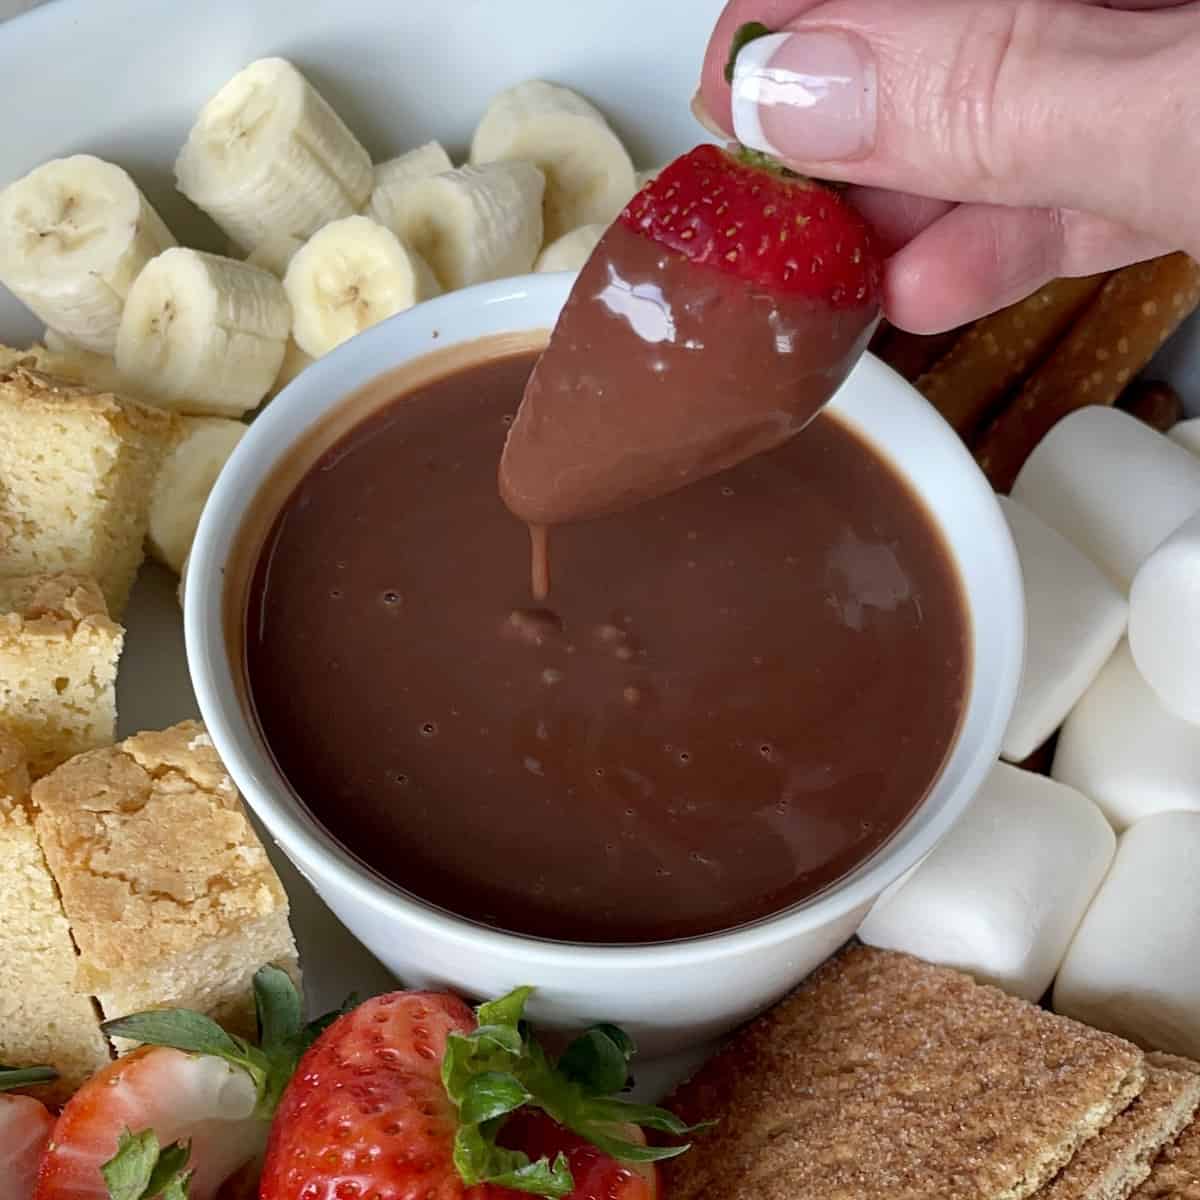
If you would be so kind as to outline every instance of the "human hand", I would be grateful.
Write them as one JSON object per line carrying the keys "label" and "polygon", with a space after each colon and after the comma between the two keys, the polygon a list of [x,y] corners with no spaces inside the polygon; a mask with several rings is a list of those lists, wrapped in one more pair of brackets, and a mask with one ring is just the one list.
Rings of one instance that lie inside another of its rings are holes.
{"label": "human hand", "polygon": [[[709,43],[698,97],[711,125],[813,177],[851,183],[855,202],[876,227],[890,256],[885,275],[884,307],[891,322],[914,332],[933,332],[959,325],[1029,294],[1053,277],[1098,273],[1179,248],[1200,257],[1200,3],[1176,4],[1166,0],[1123,0],[1120,8],[1069,0],[730,0]],[[742,49],[732,90],[723,77],[734,32],[752,20],[779,32]]]}

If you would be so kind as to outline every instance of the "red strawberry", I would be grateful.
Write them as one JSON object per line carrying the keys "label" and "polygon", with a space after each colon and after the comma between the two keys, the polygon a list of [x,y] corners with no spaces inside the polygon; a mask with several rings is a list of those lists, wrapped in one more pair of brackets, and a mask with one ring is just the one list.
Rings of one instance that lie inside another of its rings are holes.
{"label": "red strawberry", "polygon": [[267,966],[254,977],[260,1035],[257,1045],[231,1035],[203,1014],[176,1010],[154,1010],[105,1023],[107,1033],[147,1044],[101,1070],[72,1097],[58,1117],[39,1169],[32,1200],[184,1200],[200,1200],[249,1195],[277,1101],[299,1058],[326,1022],[303,1026],[299,993],[283,970]]}
{"label": "red strawberry", "polygon": [[386,995],[370,1000],[332,1024],[306,1054],[281,1101],[272,1130],[260,1187],[261,1200],[408,1200],[448,1200],[466,1191],[454,1170],[451,1155],[457,1113],[441,1082],[440,1069],[449,1033],[468,1033],[476,1026],[473,1012],[453,996],[415,992]]}
{"label": "red strawberry", "polygon": [[29,1096],[2,1094],[10,1088],[31,1086],[54,1078],[54,1072],[43,1069],[0,1069],[0,1196],[7,1200],[28,1200],[32,1195],[39,1164],[55,1120],[41,1102]]}
{"label": "red strawberry", "polygon": [[620,224],[679,254],[695,265],[710,267],[781,296],[803,296],[836,310],[855,309],[870,315],[878,302],[881,264],[869,226],[838,190],[785,172],[754,152],[733,152],[705,144],[672,162],[638,193],[618,218]]}
{"label": "red strawberry", "polygon": [[635,196],[585,264],[530,382],[505,447],[500,471],[501,493],[513,513],[532,524],[545,525],[603,515],[668,492],[778,445],[798,432],[834,394],[865,348],[879,316],[881,256],[869,227],[838,190],[787,173],[760,155],[703,144],[673,162]]}
{"label": "red strawberry", "polygon": [[[579,1038],[556,1063],[551,1063],[524,1025],[522,1014],[528,988],[478,1009],[478,1017],[454,996],[424,992],[391,994],[367,1002],[330,1025],[304,1056],[279,1105],[262,1174],[259,1200],[499,1200],[513,1188],[557,1199],[653,1200],[653,1161],[681,1151],[647,1147],[637,1122],[679,1133],[685,1128],[667,1112],[608,1098],[607,1093],[624,1086],[632,1045],[618,1029],[600,1025]],[[542,1111],[526,1117],[526,1105]]]}
{"label": "red strawberry", "polygon": [[220,1184],[261,1150],[268,1126],[256,1116],[256,1089],[248,1074],[215,1057],[189,1055],[173,1049],[157,1047],[139,1050],[99,1071],[68,1101],[54,1127],[52,1144],[43,1159],[33,1200],[108,1200],[109,1189],[101,1168],[117,1154],[121,1136],[126,1130],[153,1131],[161,1145],[182,1137],[191,1141],[191,1165],[195,1172],[190,1185],[189,1200],[212,1200]]}

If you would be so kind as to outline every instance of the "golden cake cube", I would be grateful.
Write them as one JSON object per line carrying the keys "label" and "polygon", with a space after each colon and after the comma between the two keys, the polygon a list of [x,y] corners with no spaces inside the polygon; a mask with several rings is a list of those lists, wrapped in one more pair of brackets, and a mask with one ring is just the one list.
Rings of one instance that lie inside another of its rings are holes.
{"label": "golden cake cube", "polygon": [[16,739],[0,730],[0,1063],[11,1066],[53,1066],[60,1079],[34,1091],[48,1100],[62,1100],[112,1057],[109,1045],[99,1026],[99,1015],[91,996],[76,989],[77,955],[53,879],[39,847],[29,803],[29,780],[22,747]]}
{"label": "golden cake cube", "polygon": [[30,773],[36,779],[78,753],[113,743],[116,718],[115,680],[124,637],[123,629],[111,620],[98,584],[90,577],[62,574],[21,577],[0,575],[0,725],[25,745]]}
{"label": "golden cake cube", "polygon": [[96,996],[106,1020],[154,1007],[182,1007],[205,1012],[236,1032],[254,1033],[252,975],[265,964],[277,964],[298,978],[296,949],[288,921],[288,899],[235,789],[201,723],[185,722],[163,732],[141,733],[113,747],[78,756],[36,784],[33,793],[39,835],[80,954],[78,986]]}
{"label": "golden cake cube", "polygon": [[178,432],[177,418],[166,412],[50,376],[19,364],[0,372],[0,573],[21,575],[68,571],[93,576],[100,584],[112,616],[121,616],[142,558],[151,492],[161,461]]}

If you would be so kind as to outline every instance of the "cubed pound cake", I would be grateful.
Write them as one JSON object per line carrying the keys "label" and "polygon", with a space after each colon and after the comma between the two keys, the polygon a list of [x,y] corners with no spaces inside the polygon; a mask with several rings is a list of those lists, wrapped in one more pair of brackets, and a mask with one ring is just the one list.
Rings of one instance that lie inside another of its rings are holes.
{"label": "cubed pound cake", "polygon": [[248,820],[237,792],[200,723],[186,722],[160,733],[142,733],[116,746],[76,757],[34,785],[38,832],[80,954],[78,987],[96,996],[106,1020],[151,1007],[184,1007],[205,1012],[237,1032],[254,1033],[252,978],[258,967],[271,962],[296,975],[296,950],[288,922],[288,902],[280,882]]}
{"label": "cubed pound cake", "polygon": [[1048,1183],[1085,1144],[1130,1104],[1146,1082],[1144,1056],[1133,1044],[1054,1015],[947,968],[935,967],[907,955],[854,945],[817,971],[802,987],[740,1033],[665,1103],[689,1123],[715,1119],[715,1127],[695,1135],[692,1150],[663,1164],[666,1193],[674,1200],[1020,1200]]}
{"label": "cubed pound cake", "polygon": [[0,724],[25,745],[30,773],[37,779],[77,753],[113,744],[116,716],[115,681],[124,637],[122,628],[111,620],[98,585],[91,578],[64,574],[23,577],[0,577]]}
{"label": "cubed pound cake", "polygon": [[177,417],[153,408],[61,380],[19,365],[0,373],[0,572],[12,575],[70,571],[96,578],[114,618],[121,616],[143,555],[150,497],[162,458],[177,434]]}
{"label": "cubed pound cake", "polygon": [[29,780],[20,743],[0,730],[0,1064],[12,1066],[52,1065],[60,1074],[56,1083],[34,1091],[50,1100],[61,1100],[110,1059],[110,1047],[99,1026],[99,1013],[91,997],[76,990],[77,956],[56,888],[39,847],[29,806]]}

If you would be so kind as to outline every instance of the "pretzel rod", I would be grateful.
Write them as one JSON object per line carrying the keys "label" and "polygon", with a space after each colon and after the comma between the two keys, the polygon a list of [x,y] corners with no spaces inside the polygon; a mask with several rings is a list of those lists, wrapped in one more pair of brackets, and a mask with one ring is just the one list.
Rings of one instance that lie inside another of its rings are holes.
{"label": "pretzel rod", "polygon": [[1183,403],[1178,393],[1168,383],[1152,380],[1136,380],[1118,397],[1117,406],[1159,431],[1165,433],[1183,418]]}
{"label": "pretzel rod", "polygon": [[998,403],[1044,361],[1081,311],[1102,287],[1107,275],[1053,280],[1024,300],[977,321],[918,380],[916,386],[962,436],[970,437],[995,410]]}
{"label": "pretzel rod", "polygon": [[1111,405],[1175,329],[1200,304],[1200,265],[1181,252],[1127,267],[1113,274],[1063,339],[1055,352],[1034,374],[977,439],[973,452],[995,489],[1007,493],[1030,452],[1060,419],[1088,404]]}
{"label": "pretzel rod", "polygon": [[912,383],[949,350],[962,333],[962,328],[931,335],[918,335],[891,326],[875,353],[906,380]]}

